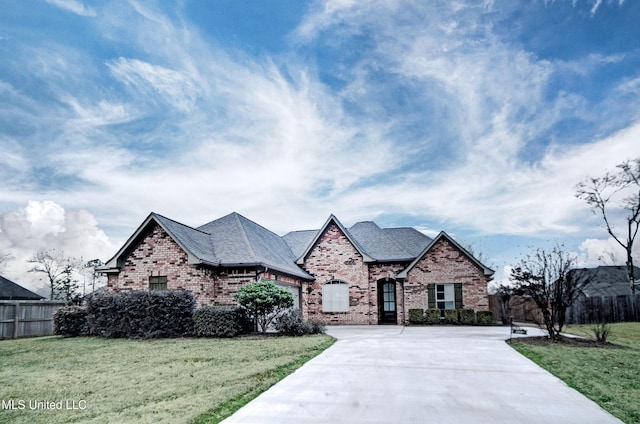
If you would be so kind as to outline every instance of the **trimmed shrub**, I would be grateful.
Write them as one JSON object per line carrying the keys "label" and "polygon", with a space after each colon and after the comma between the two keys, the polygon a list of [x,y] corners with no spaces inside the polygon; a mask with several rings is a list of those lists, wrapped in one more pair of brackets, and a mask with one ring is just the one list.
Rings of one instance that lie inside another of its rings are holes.
{"label": "trimmed shrub", "polygon": [[193,317],[195,335],[199,337],[234,337],[244,332],[246,316],[244,309],[237,307],[224,307],[204,306],[195,311]]}
{"label": "trimmed shrub", "polygon": [[440,309],[436,308],[430,308],[426,310],[426,320],[425,318],[426,323],[431,324],[439,324],[441,321],[441,313]]}
{"label": "trimmed shrub", "polygon": [[458,314],[458,310],[456,309],[448,309],[444,310],[444,315],[445,323],[450,324],[458,324],[459,320]]}
{"label": "trimmed shrub", "polygon": [[255,328],[256,332],[260,328],[262,332],[266,332],[270,325],[276,317],[293,306],[294,301],[292,293],[288,290],[277,285],[272,280],[262,279],[262,280],[244,285],[238,291],[233,298],[250,313],[255,323]]}
{"label": "trimmed shrub", "polygon": [[460,323],[464,325],[473,325],[475,322],[475,311],[472,309],[463,309],[459,310]]}
{"label": "trimmed shrub", "polygon": [[89,331],[87,323],[87,310],[78,306],[67,306],[61,308],[56,311],[53,317],[54,334],[66,337],[71,337],[84,336],[88,335]]}
{"label": "trimmed shrub", "polygon": [[193,313],[195,302],[192,293],[182,290],[169,290],[165,291],[133,291],[116,293],[108,292],[98,294],[90,297],[87,303],[87,321],[89,326],[90,334],[111,338],[155,338],[188,336],[193,334]]}
{"label": "trimmed shrub", "polygon": [[424,324],[425,320],[425,311],[422,309],[409,309],[409,322],[412,324]]}
{"label": "trimmed shrub", "polygon": [[300,336],[310,334],[320,334],[326,331],[324,326],[318,322],[304,321],[300,310],[291,310],[284,313],[275,320],[274,327],[281,334],[289,336]]}
{"label": "trimmed shrub", "polygon": [[493,312],[491,311],[477,311],[476,316],[477,314],[477,320],[479,325],[493,325],[494,321],[493,316]]}

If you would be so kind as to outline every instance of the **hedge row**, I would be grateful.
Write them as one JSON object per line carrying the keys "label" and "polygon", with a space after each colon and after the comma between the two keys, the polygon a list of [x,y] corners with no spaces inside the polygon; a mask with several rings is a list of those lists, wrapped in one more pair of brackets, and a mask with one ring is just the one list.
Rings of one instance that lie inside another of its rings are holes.
{"label": "hedge row", "polygon": [[[162,338],[192,336],[203,337],[232,337],[253,331],[253,323],[242,307],[223,307],[205,306],[195,310],[195,302],[192,294],[187,291],[177,291],[135,291],[115,293],[105,292],[88,297],[86,307],[70,306],[59,309],[54,316],[54,333],[67,337],[92,335],[110,338]],[[325,333],[325,328],[320,324],[303,320],[299,311],[292,311],[277,318],[275,329],[285,335],[296,335]]]}
{"label": "hedge row", "polygon": [[409,309],[409,322],[412,324],[438,324],[442,323],[449,324],[474,325],[493,325],[493,312],[489,311],[475,311],[471,309],[456,309],[444,310],[443,315],[439,308],[430,308],[426,310],[422,309]]}
{"label": "hedge row", "polygon": [[225,307],[205,306],[196,310],[193,315],[194,323],[195,335],[199,337],[234,337],[243,333],[250,332],[253,326],[244,309],[237,307]]}
{"label": "hedge row", "polygon": [[90,334],[111,338],[155,338],[180,337],[193,334],[193,313],[195,306],[195,301],[193,296],[190,292],[182,290],[172,290],[170,291],[135,291],[115,293],[103,293],[89,297],[86,308],[87,314],[87,322]]}

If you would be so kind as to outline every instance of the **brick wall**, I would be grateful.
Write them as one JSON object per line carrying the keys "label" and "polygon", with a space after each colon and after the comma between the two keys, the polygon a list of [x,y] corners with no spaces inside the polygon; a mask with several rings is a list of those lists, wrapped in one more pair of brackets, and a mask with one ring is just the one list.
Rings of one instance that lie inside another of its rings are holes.
{"label": "brick wall", "polygon": [[[330,224],[325,230],[305,260],[304,268],[315,277],[315,281],[311,283],[304,283],[302,292],[304,317],[328,324],[377,324],[376,295],[375,287],[371,289],[368,277],[368,268],[362,257],[336,224]],[[349,312],[339,313],[326,313],[322,311],[322,288],[324,283],[333,280],[340,280],[349,284]]]}
{"label": "brick wall", "polygon": [[419,308],[424,309],[428,308],[427,293],[427,284],[463,283],[463,307],[478,310],[489,310],[487,287],[487,281],[482,269],[475,264],[464,254],[446,239],[441,239],[414,267],[409,273],[405,286],[405,303],[406,309]]}
{"label": "brick wall", "polygon": [[198,304],[209,304],[214,297],[214,279],[213,272],[209,269],[189,265],[187,255],[173,239],[158,225],[154,224],[147,231],[138,245],[124,258],[124,265],[119,275],[109,275],[108,288],[115,290],[147,290],[149,286],[149,276],[167,276],[167,289],[183,289],[191,291],[194,295]]}

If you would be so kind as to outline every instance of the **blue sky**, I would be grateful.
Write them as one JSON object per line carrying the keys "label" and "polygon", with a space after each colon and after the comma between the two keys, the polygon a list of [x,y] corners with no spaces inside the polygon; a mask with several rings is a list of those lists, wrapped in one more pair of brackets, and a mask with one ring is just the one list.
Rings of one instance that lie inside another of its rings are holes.
{"label": "blue sky", "polygon": [[374,220],[382,226],[414,226],[431,234],[444,230],[475,250],[501,273],[529,246],[544,247],[559,241],[580,256],[580,265],[597,265],[603,252],[616,251],[598,219],[574,194],[576,184],[587,176],[598,176],[626,159],[640,157],[640,1],[350,1],[191,1],[167,2],[51,0],[0,2],[0,251],[13,255],[3,272],[21,281],[30,278],[23,260],[38,249],[55,247],[75,256],[109,258],[152,210],[195,227],[234,210],[278,233],[320,227],[332,212],[348,226],[360,220]]}

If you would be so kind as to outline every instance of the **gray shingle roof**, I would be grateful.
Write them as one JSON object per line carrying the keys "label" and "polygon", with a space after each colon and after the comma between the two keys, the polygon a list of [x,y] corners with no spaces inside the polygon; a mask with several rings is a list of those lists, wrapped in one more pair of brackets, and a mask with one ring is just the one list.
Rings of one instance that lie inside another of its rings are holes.
{"label": "gray shingle roof", "polygon": [[[588,297],[611,296],[625,295],[632,294],[626,266],[600,266],[596,268],[584,268],[571,270],[569,275],[577,279],[577,284],[581,285],[585,284],[581,291]],[[640,277],[640,268],[635,267],[635,275]]]}
{"label": "gray shingle roof", "polygon": [[313,240],[319,230],[303,230],[299,231],[293,231],[286,234],[282,237],[289,247],[294,254],[295,258],[299,258],[305,251],[306,249]]}
{"label": "gray shingle roof", "polygon": [[215,253],[215,249],[209,234],[200,230],[187,226],[158,214],[153,213],[152,215],[161,226],[185,249],[200,260],[209,263],[216,263],[218,260]]}
{"label": "gray shingle roof", "polygon": [[[413,228],[407,227],[382,229],[372,221],[363,221],[355,224],[349,229],[343,227],[347,237],[351,239],[356,244],[356,248],[375,261],[411,261],[431,242],[431,238]],[[315,240],[318,235],[332,219],[337,220],[333,215],[321,230],[314,230],[295,231],[285,234],[283,238],[298,259],[310,248],[310,244]]]}
{"label": "gray shingle roof", "polygon": [[391,228],[381,228],[372,221],[359,222],[347,229],[332,214],[321,230],[293,231],[281,237],[276,234],[235,212],[196,228],[185,225],[155,213],[150,214],[142,224],[119,251],[101,270],[106,273],[118,272],[126,253],[143,237],[148,227],[156,222],[187,252],[191,265],[200,263],[215,266],[263,266],[298,277],[309,279],[314,278],[300,267],[303,255],[311,249],[312,245],[328,225],[333,222],[337,224],[357,250],[363,255],[365,262],[411,262],[429,247],[434,240],[411,227]]}
{"label": "gray shingle roof", "polygon": [[261,264],[289,274],[306,278],[311,278],[307,273],[295,264],[295,256],[284,239],[274,233],[239,214],[234,213],[208,223],[197,229],[210,234],[210,238],[215,250],[216,258],[222,264],[232,264],[236,265],[243,264]]}
{"label": "gray shingle roof", "polygon": [[432,240],[432,239],[414,228],[406,227],[399,227],[397,228],[383,228],[382,230],[394,239],[397,243],[401,244],[403,249],[408,252],[411,257],[414,258],[420,254]]}
{"label": "gray shingle roof", "polygon": [[42,300],[43,297],[11,281],[4,277],[0,276],[0,300]]}
{"label": "gray shingle roof", "polygon": [[[379,261],[391,261],[395,260],[404,261],[411,260],[416,257],[410,253],[407,249],[403,248],[405,233],[385,231],[372,221],[357,222],[348,230],[352,236],[359,244],[369,256]],[[425,241],[424,246],[431,240],[414,229],[414,232],[424,237]]]}

